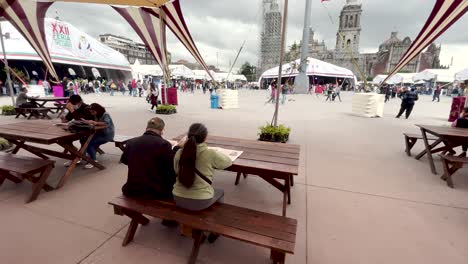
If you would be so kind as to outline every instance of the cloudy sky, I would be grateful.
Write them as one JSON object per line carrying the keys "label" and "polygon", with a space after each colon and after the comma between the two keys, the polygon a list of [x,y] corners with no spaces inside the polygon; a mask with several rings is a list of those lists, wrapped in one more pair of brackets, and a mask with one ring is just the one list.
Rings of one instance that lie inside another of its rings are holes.
{"label": "cloudy sky", "polygon": [[[182,9],[189,28],[198,47],[208,64],[217,65],[222,69],[227,69],[229,64],[233,61],[243,41],[246,40],[246,45],[235,67],[239,67],[245,60],[253,64],[257,64],[259,49],[259,27],[262,13],[260,6],[262,0],[181,0]],[[434,5],[435,0],[362,0],[363,13],[361,19],[362,28],[360,48],[361,52],[372,52],[377,50],[379,44],[389,38],[391,31],[398,31],[401,39],[408,35],[413,40],[422,27]],[[56,3],[49,9],[48,16],[53,17],[57,11],[60,18],[71,23],[80,29],[95,37],[104,33],[110,33],[124,36],[139,40],[137,36],[126,22],[110,7],[103,5],[63,3]],[[453,68],[459,69],[468,68],[468,35],[465,30],[468,26],[468,15],[465,15],[435,42],[442,45],[441,59],[443,64],[449,64],[453,56]],[[339,13],[347,0],[332,0],[323,4],[318,0],[312,0],[312,11],[311,24],[316,33],[316,38],[323,39],[329,48],[334,48]],[[290,0],[287,29],[287,45],[302,39],[302,32],[305,0]],[[180,59],[193,60],[189,54],[173,35],[169,32],[168,41],[168,47],[173,56],[173,61]],[[282,9],[283,0],[278,0]]]}

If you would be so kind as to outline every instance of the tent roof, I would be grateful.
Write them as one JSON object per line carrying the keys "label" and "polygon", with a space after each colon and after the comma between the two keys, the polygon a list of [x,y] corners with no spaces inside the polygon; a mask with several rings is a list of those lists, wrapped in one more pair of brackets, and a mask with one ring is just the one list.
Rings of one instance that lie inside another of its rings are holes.
{"label": "tent roof", "polygon": [[[45,18],[45,26],[44,24],[47,45],[53,62],[74,65],[130,71],[130,65],[127,59],[119,52],[103,44],[87,34],[81,31],[69,23],[50,18]],[[41,59],[25,38],[7,21],[1,22],[3,32],[10,32],[10,38],[4,41],[8,60],[31,60],[40,61]],[[54,35],[54,29],[60,26],[65,29],[62,33],[58,32]]]}
{"label": "tent roof", "polygon": [[468,80],[468,68],[466,69],[465,69],[455,74],[455,79],[458,81],[463,81]]}
{"label": "tent roof", "polygon": [[450,83],[454,81],[454,77],[455,73],[454,74],[453,70],[447,69],[427,69],[418,73],[413,76],[413,81],[418,81],[423,80],[427,81],[435,79],[435,77],[438,82],[443,82]]}
{"label": "tent roof", "polygon": [[[308,61],[307,70],[307,75],[344,78],[356,78],[352,71],[317,59],[309,57],[307,60]],[[300,61],[299,59],[295,61],[283,65],[282,72],[282,76],[287,77],[292,77],[298,75],[298,71],[296,65],[299,65]],[[279,67],[278,66],[264,72],[260,78],[274,78],[278,76]]]}

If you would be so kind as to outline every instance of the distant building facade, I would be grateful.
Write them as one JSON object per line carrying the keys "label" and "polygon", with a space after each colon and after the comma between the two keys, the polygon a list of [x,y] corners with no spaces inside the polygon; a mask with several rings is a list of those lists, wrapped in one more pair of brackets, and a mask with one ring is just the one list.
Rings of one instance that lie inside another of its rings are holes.
{"label": "distant building facade", "polygon": [[[336,45],[334,50],[328,49],[323,41],[318,40],[314,38],[314,31],[311,30],[308,46],[309,46],[309,56],[321,60],[352,70],[360,80],[363,74],[366,77],[373,77],[379,74],[384,74],[390,72],[397,64],[412,43],[411,39],[407,37],[402,40],[399,39],[397,32],[392,32],[390,38],[383,42],[376,53],[360,53],[360,43],[362,7],[358,0],[347,0],[340,14],[339,25],[336,37]],[[405,72],[418,72],[430,68],[444,68],[440,64],[440,55],[441,47],[431,43],[428,49],[413,60],[400,71]]]}
{"label": "distant building facade", "polygon": [[[111,34],[103,34],[99,36],[100,43],[101,42],[123,54],[131,64],[134,64],[137,59],[141,64],[152,65],[156,65],[157,63],[153,56],[146,47],[145,44],[136,42],[128,38],[123,37]],[[170,54],[169,52],[168,57],[170,63]]]}

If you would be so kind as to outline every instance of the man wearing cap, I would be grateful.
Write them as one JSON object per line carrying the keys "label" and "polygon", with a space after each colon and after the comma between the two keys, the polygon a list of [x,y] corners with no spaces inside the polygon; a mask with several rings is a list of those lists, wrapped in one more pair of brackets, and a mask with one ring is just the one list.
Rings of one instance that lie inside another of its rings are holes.
{"label": "man wearing cap", "polygon": [[146,131],[142,136],[134,138],[128,141],[121,157],[121,163],[128,165],[128,174],[127,181],[122,188],[122,192],[126,196],[135,198],[164,200],[173,198],[172,193],[173,186],[176,180],[173,164],[173,158],[178,149],[181,148],[186,140],[182,140],[173,147],[170,142],[162,138],[164,130],[165,124],[162,119],[156,117],[149,120],[147,126]]}

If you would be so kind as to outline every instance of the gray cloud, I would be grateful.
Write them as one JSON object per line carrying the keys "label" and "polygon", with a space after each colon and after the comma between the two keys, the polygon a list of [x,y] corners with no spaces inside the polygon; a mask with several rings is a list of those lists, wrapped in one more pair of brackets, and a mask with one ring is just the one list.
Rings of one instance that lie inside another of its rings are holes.
{"label": "gray cloud", "polygon": [[[255,1],[249,0],[181,0],[181,4],[189,28],[201,52],[208,64],[218,64],[224,68],[233,60],[242,42],[246,40],[246,45],[236,66],[246,61],[256,64],[258,59],[259,41],[259,30],[258,25],[261,19],[260,0]],[[363,0],[363,14],[361,20],[362,27],[361,38],[361,51],[377,50],[379,44],[386,40],[389,36],[391,31],[398,31],[400,38],[407,36],[414,39],[424,23],[433,7],[433,1],[421,0]],[[56,8],[59,12],[59,16],[82,30],[95,37],[103,33],[111,33],[139,39],[130,27],[112,8],[102,5],[62,3],[55,3],[49,11],[48,16],[54,16]],[[323,4],[318,0],[312,0],[312,26],[318,36],[325,41],[329,48],[334,48],[339,14],[346,0],[332,0]],[[289,6],[287,40],[288,45],[301,39],[305,0],[289,0]],[[464,16],[436,42],[440,44],[450,46],[455,45],[465,47],[468,54],[468,35],[464,34],[468,24],[468,17]],[[187,59],[192,60],[189,53],[180,44],[175,37],[170,34],[168,38],[168,46],[175,59]],[[328,12],[332,18],[331,21]]]}

